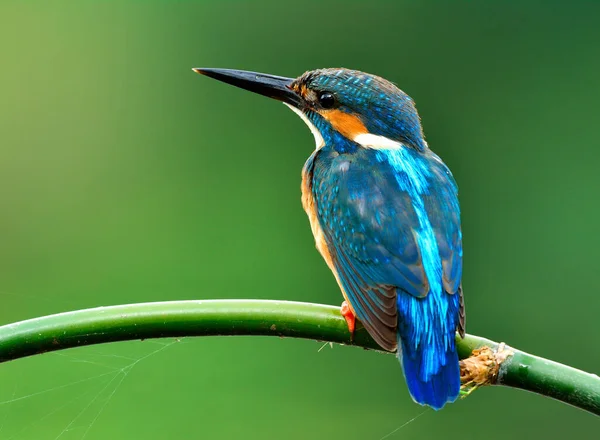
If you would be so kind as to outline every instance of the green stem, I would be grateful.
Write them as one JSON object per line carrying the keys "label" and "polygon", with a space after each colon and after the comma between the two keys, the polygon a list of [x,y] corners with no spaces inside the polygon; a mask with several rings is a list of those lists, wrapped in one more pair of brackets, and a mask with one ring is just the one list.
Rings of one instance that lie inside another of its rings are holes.
{"label": "green stem", "polygon": [[[364,329],[358,328],[352,341],[338,307],[298,302],[256,300],[208,300],[204,301],[182,301],[146,303],[95,308],[52,315],[0,326],[0,363],[45,352],[101,343],[140,339],[174,337],[228,335],[250,335],[295,337],[357,346],[374,350],[381,350]],[[496,384],[523,389],[547,396],[600,415],[600,377],[510,348],[513,353],[500,367]],[[460,359],[469,357],[473,349],[484,346],[497,349],[498,343],[469,334],[463,339],[457,339]]]}

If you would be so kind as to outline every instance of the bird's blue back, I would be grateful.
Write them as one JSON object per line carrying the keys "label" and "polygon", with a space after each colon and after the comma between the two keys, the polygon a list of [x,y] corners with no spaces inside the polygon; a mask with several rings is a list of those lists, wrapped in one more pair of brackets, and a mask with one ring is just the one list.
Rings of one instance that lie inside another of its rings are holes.
{"label": "bird's blue back", "polygon": [[389,351],[398,347],[409,389],[417,402],[439,408],[458,397],[460,385],[458,362],[455,346],[455,331],[461,326],[462,300],[460,286],[462,270],[462,249],[457,188],[450,171],[430,149],[423,152],[407,146],[388,149],[365,148],[345,138],[334,135],[308,159],[304,169],[305,179],[309,181],[317,216],[338,280],[357,317],[380,344]]}

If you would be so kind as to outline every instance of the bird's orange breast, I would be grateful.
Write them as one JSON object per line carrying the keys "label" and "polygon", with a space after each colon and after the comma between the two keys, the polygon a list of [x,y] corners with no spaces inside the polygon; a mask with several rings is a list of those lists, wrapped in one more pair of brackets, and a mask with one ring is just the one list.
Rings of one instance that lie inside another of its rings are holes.
{"label": "bird's orange breast", "polygon": [[324,235],[317,216],[317,209],[314,197],[312,193],[312,189],[310,179],[310,175],[304,171],[302,177],[302,183],[301,187],[302,191],[302,204],[304,209],[308,216],[314,238],[315,238],[316,246],[331,270],[335,273],[335,270],[329,249],[326,243]]}
{"label": "bird's orange breast", "polygon": [[311,174],[304,169],[302,175],[302,182],[301,186],[302,196],[302,204],[304,209],[308,216],[312,232],[315,239],[316,246],[323,258],[334,275],[345,299],[349,305],[352,313],[356,314],[345,292],[335,267],[331,253],[325,239],[324,234],[318,219],[316,202],[312,191]]}

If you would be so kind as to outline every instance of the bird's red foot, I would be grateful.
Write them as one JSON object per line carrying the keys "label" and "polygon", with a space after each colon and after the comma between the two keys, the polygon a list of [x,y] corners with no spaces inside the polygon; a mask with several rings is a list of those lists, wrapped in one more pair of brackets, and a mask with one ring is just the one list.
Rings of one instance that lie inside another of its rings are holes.
{"label": "bird's red foot", "polygon": [[351,334],[351,340],[353,340],[355,328],[356,317],[352,311],[347,301],[344,301],[341,306],[340,310],[341,314],[345,319],[348,327],[348,329]]}

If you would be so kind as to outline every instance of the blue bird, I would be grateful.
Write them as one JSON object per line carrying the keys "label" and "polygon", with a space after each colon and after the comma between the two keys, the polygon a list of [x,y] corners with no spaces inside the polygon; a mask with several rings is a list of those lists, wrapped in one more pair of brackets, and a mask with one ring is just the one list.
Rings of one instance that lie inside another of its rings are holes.
{"label": "blue bird", "polygon": [[413,100],[389,81],[374,75],[341,68],[309,71],[295,79],[238,70],[197,68],[195,72],[282,101],[303,119],[315,136],[316,148],[305,164],[302,173],[302,202],[309,218],[316,245],[335,277],[346,300],[342,305],[342,312],[352,333],[356,317],[383,350],[397,351],[411,396],[417,403],[439,409],[458,398],[460,387],[459,361],[455,344],[455,333],[465,336],[465,313],[461,282],[462,270],[462,239],[457,186],[449,169],[428,147]]}

